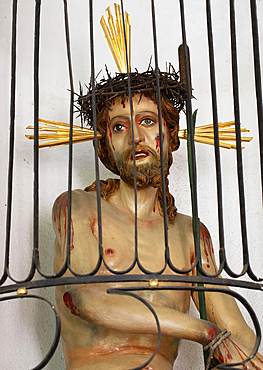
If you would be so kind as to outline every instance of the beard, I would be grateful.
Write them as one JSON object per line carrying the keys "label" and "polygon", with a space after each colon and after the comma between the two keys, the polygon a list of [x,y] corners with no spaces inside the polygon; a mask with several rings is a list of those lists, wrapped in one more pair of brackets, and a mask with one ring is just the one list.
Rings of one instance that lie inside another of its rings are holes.
{"label": "beard", "polygon": [[[150,186],[156,188],[161,184],[161,163],[160,158],[154,150],[147,146],[139,145],[135,147],[135,151],[146,150],[149,154],[147,163],[140,164],[135,159],[136,167],[136,183],[138,189],[142,189],[146,188]],[[134,187],[134,183],[133,162],[131,159],[133,155],[132,148],[128,148],[123,154],[122,158],[117,160],[116,163],[118,170],[119,170],[121,179],[126,183],[132,187]],[[169,172],[168,161],[165,157],[164,162],[165,178]]]}

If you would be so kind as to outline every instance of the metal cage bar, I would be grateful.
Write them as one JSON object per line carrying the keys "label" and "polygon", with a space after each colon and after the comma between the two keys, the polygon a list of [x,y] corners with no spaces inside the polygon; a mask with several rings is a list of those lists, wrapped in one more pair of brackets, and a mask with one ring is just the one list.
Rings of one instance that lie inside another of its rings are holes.
{"label": "metal cage bar", "polygon": [[[243,249],[243,268],[240,274],[233,272],[228,265],[225,255],[225,246],[224,235],[221,164],[219,144],[216,80],[211,7],[210,0],[206,0],[206,11],[213,121],[214,125],[215,155],[216,172],[220,267],[217,275],[209,275],[203,270],[200,260],[200,237],[197,196],[197,176],[193,118],[191,101],[192,95],[189,71],[185,21],[184,0],[179,0],[180,8],[181,26],[187,88],[187,94],[186,111],[190,150],[189,156],[192,182],[192,199],[193,225],[196,255],[194,264],[189,271],[197,267],[200,276],[182,276],[187,271],[176,268],[171,261],[168,242],[168,226],[166,196],[164,196],[164,203],[165,265],[160,271],[155,272],[146,270],[139,261],[138,251],[137,194],[136,181],[135,148],[133,124],[133,110],[128,63],[126,34],[125,41],[129,97],[132,127],[132,141],[134,176],[135,210],[135,250],[134,259],[129,268],[124,271],[114,271],[104,262],[101,217],[100,183],[98,153],[96,111],[95,81],[94,31],[93,16],[93,1],[89,0],[90,47],[91,69],[91,77],[93,110],[95,161],[97,192],[97,211],[99,227],[99,256],[97,264],[92,272],[82,275],[73,271],[70,264],[71,222],[72,190],[73,142],[73,118],[74,96],[73,70],[71,60],[69,22],[68,17],[67,0],[63,0],[64,6],[64,16],[70,90],[70,133],[68,163],[67,255],[66,262],[59,273],[49,276],[41,272],[38,249],[39,209],[39,163],[38,140],[39,98],[39,45],[41,0],[35,0],[35,33],[34,56],[34,210],[34,234],[33,257],[31,268],[26,280],[20,281],[13,279],[9,271],[10,239],[11,230],[14,144],[15,124],[16,54],[17,10],[17,0],[13,0],[12,43],[11,74],[10,129],[9,160],[6,235],[5,258],[4,272],[1,279],[0,294],[5,294],[15,292],[23,286],[28,289],[75,284],[122,282],[147,282],[153,278],[169,283],[173,282],[199,284],[212,284],[213,288],[206,288],[202,286],[186,286],[180,287],[168,286],[155,289],[210,291],[221,292],[235,296],[245,306],[252,318],[257,334],[257,340],[251,356],[257,351],[261,337],[260,325],[254,312],[246,300],[234,292],[229,293],[219,286],[224,285],[252,289],[262,291],[263,286],[257,282],[263,280],[254,274],[250,265],[247,236],[244,181],[241,146],[238,70],[235,22],[235,0],[229,0],[230,15],[232,69],[232,75],[237,151],[237,165],[240,209],[241,229]],[[251,11],[256,90],[261,164],[261,169],[263,174],[263,116],[257,16],[256,4],[255,0],[251,0]],[[155,4],[154,0],[151,0],[152,23],[158,108],[160,138],[162,133],[161,108]],[[60,328],[60,322],[55,311],[57,325],[56,332],[56,337],[47,356],[36,369],[42,369],[52,356],[57,345]],[[129,291],[139,291],[153,288],[142,288],[110,289],[109,294],[126,294],[142,301],[141,297]],[[148,364],[157,352],[161,336],[160,326],[155,312],[149,304],[143,302],[155,316],[159,338],[155,352],[149,361],[136,369],[140,369]],[[163,193],[166,194],[163,158],[163,145],[160,139],[160,147],[162,182]],[[112,275],[106,276],[95,275],[103,262]],[[214,279],[223,269],[233,279]],[[142,274],[128,274],[136,264],[140,269]],[[164,275],[167,264],[176,275]],[[33,280],[36,268],[44,279]],[[252,281],[237,280],[234,278],[245,276],[246,272]],[[124,24],[124,0],[120,0],[123,19]],[[66,271],[70,271],[73,277],[62,277]],[[8,296],[0,299],[0,301],[17,298]],[[4,285],[8,277],[12,280],[12,284]],[[40,297],[28,296],[28,297],[44,299]],[[219,368],[231,368],[224,365]]]}

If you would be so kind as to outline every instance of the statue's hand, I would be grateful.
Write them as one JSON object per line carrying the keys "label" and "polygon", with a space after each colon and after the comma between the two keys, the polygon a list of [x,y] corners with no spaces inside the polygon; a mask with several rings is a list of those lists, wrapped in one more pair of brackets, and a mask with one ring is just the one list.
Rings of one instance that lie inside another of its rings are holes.
{"label": "statue's hand", "polygon": [[[238,340],[231,336],[227,337],[229,338],[224,339],[222,343],[216,348],[214,355],[215,358],[222,363],[233,363],[240,362],[244,360],[249,357],[252,351],[252,347],[250,348],[244,345]],[[249,369],[263,370],[263,357],[258,352],[252,360],[248,362],[243,366],[242,365],[236,368],[251,370]],[[253,347],[253,342],[252,345]]]}

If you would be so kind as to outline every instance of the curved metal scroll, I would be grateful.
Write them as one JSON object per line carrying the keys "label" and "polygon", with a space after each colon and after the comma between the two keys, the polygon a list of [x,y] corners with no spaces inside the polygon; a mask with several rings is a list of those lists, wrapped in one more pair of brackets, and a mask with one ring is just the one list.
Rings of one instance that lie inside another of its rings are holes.
{"label": "curved metal scroll", "polygon": [[[240,370],[234,367],[236,366],[243,366],[252,359],[256,354],[258,350],[260,344],[261,338],[261,331],[259,322],[256,315],[254,311],[250,305],[245,298],[238,293],[233,291],[221,288],[212,288],[201,286],[192,286],[188,287],[182,286],[161,286],[151,288],[151,290],[181,290],[218,292],[230,295],[239,300],[247,310],[253,322],[256,332],[256,341],[252,351],[248,357],[242,361],[230,364],[222,364],[217,366],[218,369],[227,369]],[[147,363],[135,368],[129,370],[137,370],[141,369],[149,363],[157,352],[160,343],[161,337],[160,327],[157,315],[156,314],[150,304],[139,296],[130,291],[144,291],[146,288],[138,287],[133,288],[127,288],[109,289],[106,291],[110,294],[116,294],[129,295],[139,300],[145,304],[151,311],[154,315],[157,323],[158,337],[158,344],[154,353],[151,358]]]}
{"label": "curved metal scroll", "polygon": [[[39,201],[38,196],[39,187],[38,174],[39,169],[38,152],[38,120],[39,90],[38,85],[39,59],[40,10],[41,0],[35,0],[34,88],[34,122],[35,126],[34,157],[34,246],[31,267],[27,277],[22,281],[18,281],[12,278],[9,269],[13,176],[14,142],[15,124],[16,39],[17,0],[13,0],[12,47],[10,120],[10,141],[6,235],[5,262],[3,275],[0,280],[1,286],[9,277],[15,284],[0,287],[0,294],[16,291],[20,287],[25,286],[31,288],[69,284],[123,282],[147,282],[153,275],[161,281],[210,284],[219,285],[225,284],[253,289],[262,290],[262,285],[253,282],[235,281],[228,279],[213,279],[214,275],[209,275],[203,270],[199,261],[200,251],[198,229],[198,215],[196,174],[194,174],[194,182],[193,211],[196,215],[194,228],[196,239],[196,256],[194,265],[189,270],[180,270],[175,267],[170,259],[167,228],[166,200],[164,196],[164,222],[165,244],[164,266],[159,272],[150,272],[142,266],[138,258],[137,233],[137,208],[135,205],[135,254],[131,266],[124,271],[114,271],[104,262],[102,245],[101,212],[97,139],[96,124],[96,103],[94,87],[94,78],[95,74],[94,61],[93,20],[93,1],[89,0],[90,10],[91,79],[93,90],[93,116],[95,132],[95,159],[97,190],[97,206],[99,225],[99,258],[93,271],[88,274],[81,275],[71,270],[70,255],[72,164],[73,93],[74,89],[70,50],[70,43],[67,7],[67,0],[63,0],[69,76],[71,92],[70,113],[70,134],[68,180],[68,195],[67,258],[63,267],[57,274],[48,276],[41,272],[39,260],[38,243],[38,220],[39,212],[38,205]],[[263,280],[253,273],[249,260],[246,230],[245,207],[239,124],[238,82],[236,53],[235,16],[234,1],[230,0],[233,89],[235,116],[237,135],[237,153],[240,211],[243,247],[243,268],[240,274],[233,272],[228,265],[225,254],[223,219],[220,156],[218,141],[216,87],[214,64],[211,8],[210,1],[206,0],[207,23],[210,67],[211,90],[213,105],[213,113],[215,144],[215,156],[217,180],[218,210],[220,244],[219,248],[220,266],[219,273],[224,269],[228,275],[234,278],[247,274],[254,282]],[[255,0],[250,0],[255,66],[255,73],[260,141],[261,167],[263,172],[263,122],[258,33],[257,24],[256,4]],[[247,362],[256,354],[261,338],[261,331],[256,315],[247,301],[240,294],[221,288],[192,287],[174,286],[170,287],[147,288],[152,290],[182,290],[219,292],[231,295],[238,299],[246,308],[250,315],[255,327],[257,336],[256,343],[252,352],[248,358],[240,363],[218,365],[219,369],[229,369]],[[8,300],[30,298],[40,299],[48,303],[53,310],[56,318],[56,329],[55,338],[47,355],[33,370],[42,369],[48,362],[54,353],[59,340],[61,323],[58,315],[52,303],[42,297],[34,295],[10,296],[0,298],[0,302]],[[123,288],[121,289],[109,289],[107,293],[127,295],[139,300],[151,311],[156,321],[158,336],[158,344],[151,358],[142,365],[132,370],[141,369],[151,362],[158,350],[161,339],[161,331],[158,318],[154,310],[147,301],[131,291],[145,290],[146,288]],[[161,117],[160,103],[159,74],[154,0],[151,0],[157,95],[159,116]],[[186,65],[185,71],[188,91],[187,111],[189,116],[190,143],[192,154],[191,160],[195,173],[195,160],[193,136],[193,125],[191,111],[191,89],[189,77],[189,69]],[[184,1],[180,0],[181,12],[183,46],[186,62],[186,42],[184,12]],[[103,262],[112,275],[107,276],[94,276],[98,271]],[[127,275],[136,264],[145,275]],[[191,271],[196,267],[203,276],[194,277],[182,275]],[[181,275],[162,275],[167,265],[176,273]],[[36,269],[45,280],[33,281]],[[165,195],[164,171],[162,167],[162,187]],[[71,271],[73,277],[62,277],[67,270]],[[132,113],[132,99],[129,87],[130,108]],[[162,140],[160,144],[161,158],[163,158]],[[135,158],[134,139],[133,133],[133,158]],[[121,0],[122,14],[124,16],[123,0]],[[136,168],[134,162],[134,179],[136,179]],[[136,183],[134,187],[136,204],[136,187]],[[129,84],[129,70],[127,67]],[[162,127],[160,119],[160,132]]]}
{"label": "curved metal scroll", "polygon": [[157,314],[156,313],[149,303],[144,299],[136,294],[133,293],[129,291],[121,289],[108,289],[106,293],[110,294],[127,295],[139,300],[140,301],[151,311],[155,319],[158,333],[158,342],[155,350],[151,357],[143,364],[142,365],[132,369],[130,370],[138,370],[142,369],[150,363],[156,355],[160,345],[161,339],[161,330],[160,325]]}
{"label": "curved metal scroll", "polygon": [[16,299],[28,299],[26,298],[33,299],[38,299],[43,301],[49,304],[49,305],[52,309],[54,313],[56,322],[56,326],[55,337],[48,352],[44,358],[38,365],[31,369],[34,370],[39,370],[43,369],[46,364],[48,363],[55,352],[59,342],[61,330],[61,321],[56,309],[52,303],[48,300],[43,297],[35,295],[29,295],[25,294],[27,295],[22,295],[10,296],[2,297],[0,298],[0,302],[13,300]]}

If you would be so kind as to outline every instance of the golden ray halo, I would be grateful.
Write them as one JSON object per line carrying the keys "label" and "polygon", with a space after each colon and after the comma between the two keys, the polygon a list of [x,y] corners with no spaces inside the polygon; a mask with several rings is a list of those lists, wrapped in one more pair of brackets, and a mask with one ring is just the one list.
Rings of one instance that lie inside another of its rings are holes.
{"label": "golden ray halo", "polygon": [[[109,6],[105,11],[108,22],[108,26],[103,15],[101,18],[100,23],[118,69],[120,73],[126,73],[127,69],[125,45],[122,17],[119,4],[114,3],[115,13],[115,23]],[[43,143],[39,144],[39,148],[60,146],[69,144],[69,134],[70,128],[69,124],[57,121],[50,121],[39,118],[39,141],[46,141]],[[236,137],[234,121],[218,123],[219,135],[219,146],[223,148],[232,149],[236,149]],[[194,140],[197,142],[210,145],[214,145],[213,124],[200,126],[195,128]],[[73,143],[94,140],[94,132],[93,130],[73,125]],[[131,32],[130,15],[125,11],[125,31],[127,42],[128,64],[130,72],[131,58]],[[183,129],[179,131],[179,139],[187,139],[187,130]],[[252,137],[241,136],[241,142],[250,142]],[[34,139],[34,135],[24,135],[29,139]],[[241,128],[241,132],[250,132],[245,128]],[[97,132],[98,139],[101,139],[101,134]],[[34,126],[28,126],[27,129],[34,129]]]}
{"label": "golden ray halo", "polygon": [[[57,121],[51,121],[39,119],[40,126],[39,127],[39,141],[46,141],[43,143],[39,144],[39,148],[60,146],[61,145],[69,145],[69,136],[70,126],[69,124]],[[219,135],[219,146],[228,149],[236,149],[235,141],[236,141],[235,127],[232,127],[235,125],[234,121],[229,121],[231,122],[218,123]],[[194,138],[195,142],[211,145],[214,145],[213,124],[200,126],[195,128],[195,133]],[[74,125],[73,126],[73,143],[77,143],[87,141],[94,140],[94,131],[89,129]],[[187,129],[183,129],[179,131],[179,139],[187,139]],[[252,137],[241,136],[241,142],[251,142]],[[29,139],[34,139],[34,135],[24,135]],[[245,128],[241,128],[241,132],[249,132],[249,130]],[[97,132],[98,139],[101,139],[101,134]],[[27,129],[34,129],[34,126],[28,126]]]}
{"label": "golden ray halo", "polygon": [[[115,13],[116,19],[114,24],[113,17],[109,6],[105,11],[107,16],[108,26],[103,15],[101,19],[100,23],[106,38],[107,42],[112,54],[118,69],[120,73],[127,73],[126,51],[125,44],[124,30],[123,28],[122,15],[120,11],[120,6],[114,2]],[[128,61],[129,70],[130,72],[131,58],[131,32],[130,15],[125,11],[125,31],[127,43],[126,42],[127,47]]]}

